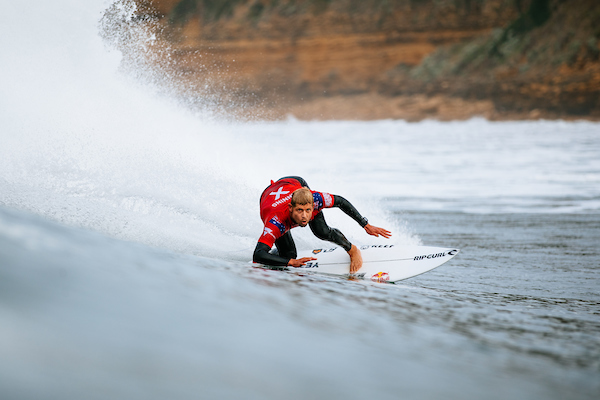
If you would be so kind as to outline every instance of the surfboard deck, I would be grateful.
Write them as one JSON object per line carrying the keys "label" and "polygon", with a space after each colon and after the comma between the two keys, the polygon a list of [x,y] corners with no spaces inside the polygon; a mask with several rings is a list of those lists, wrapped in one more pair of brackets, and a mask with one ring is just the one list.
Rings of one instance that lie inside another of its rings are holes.
{"label": "surfboard deck", "polygon": [[[363,259],[363,267],[352,277],[381,282],[388,282],[392,283],[413,277],[429,271],[445,263],[459,253],[459,249],[424,246],[374,245],[359,246]],[[313,257],[317,259],[309,262],[304,266],[295,268],[286,267],[291,270],[305,271],[333,275],[348,276],[350,271],[350,258],[346,251],[339,247],[326,247],[311,250],[299,251],[297,258],[308,257]]]}

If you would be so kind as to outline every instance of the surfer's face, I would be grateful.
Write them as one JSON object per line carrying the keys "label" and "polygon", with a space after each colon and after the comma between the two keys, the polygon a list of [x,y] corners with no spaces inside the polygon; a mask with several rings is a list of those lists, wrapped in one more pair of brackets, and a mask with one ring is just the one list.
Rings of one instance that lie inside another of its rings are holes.
{"label": "surfer's face", "polygon": [[301,227],[305,227],[311,219],[313,211],[313,204],[298,204],[292,207],[290,203],[290,214],[293,221]]}

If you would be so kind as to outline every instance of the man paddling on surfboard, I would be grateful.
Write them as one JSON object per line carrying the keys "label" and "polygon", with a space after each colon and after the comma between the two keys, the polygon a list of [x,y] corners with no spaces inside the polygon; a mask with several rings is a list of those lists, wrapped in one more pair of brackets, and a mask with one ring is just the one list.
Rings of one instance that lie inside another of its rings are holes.
{"label": "man paddling on surfboard", "polygon": [[[308,225],[317,238],[335,243],[347,251],[351,259],[350,273],[356,273],[362,266],[362,257],[360,251],[355,245],[351,244],[339,230],[328,226],[321,209],[335,207],[339,208],[361,225],[368,234],[375,236],[391,237],[390,231],[370,225],[366,218],[362,217],[352,204],[342,197],[323,192],[311,191],[303,178],[295,176],[281,178],[275,182],[271,181],[271,185],[265,189],[260,198],[260,214],[264,224],[263,233],[259,239],[253,255],[253,262],[267,265],[300,267],[307,262],[316,259],[311,257],[296,259],[297,255],[296,246],[289,230],[297,226],[304,227]],[[270,252],[274,244],[278,252]]]}

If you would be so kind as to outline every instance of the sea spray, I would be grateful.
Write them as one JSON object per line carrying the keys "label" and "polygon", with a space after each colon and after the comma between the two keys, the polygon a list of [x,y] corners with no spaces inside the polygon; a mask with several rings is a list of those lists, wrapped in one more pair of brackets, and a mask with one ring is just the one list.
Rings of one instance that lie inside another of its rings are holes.
{"label": "sea spray", "polygon": [[[133,82],[130,75],[123,75],[122,60],[101,41],[96,28],[104,10],[65,1],[50,7],[11,7],[8,17],[11,21],[34,20],[36,29],[31,33],[21,24],[9,25],[14,39],[7,44],[8,55],[25,53],[26,58],[10,57],[2,97],[3,145],[0,149],[1,182],[2,188],[0,202],[7,206],[29,210],[65,223],[97,230],[121,238],[192,253],[215,254],[216,248],[250,246],[250,237],[260,232],[260,221],[249,212],[251,202],[257,194],[247,188],[234,163],[236,151],[228,127],[200,119],[163,97],[157,97],[155,90]],[[148,39],[140,33],[137,38],[143,41]]]}
{"label": "sea spray", "polygon": [[[10,23],[6,28],[11,34],[3,37],[9,55],[1,99],[2,124],[0,155],[0,204],[33,212],[60,222],[102,232],[111,236],[187,253],[229,259],[248,260],[262,229],[258,213],[258,197],[270,180],[292,174],[302,175],[318,190],[342,194],[354,203],[371,221],[395,230],[395,240],[412,242],[411,235],[390,225],[376,201],[371,200],[376,193],[363,192],[362,184],[343,187],[335,183],[352,172],[352,166],[345,171],[338,167],[349,162],[342,157],[340,166],[332,155],[323,155],[319,142],[323,135],[311,125],[295,122],[255,124],[221,123],[194,113],[179,103],[166,73],[148,62],[146,49],[156,44],[151,34],[135,21],[133,9],[120,2],[110,7],[112,18],[131,25],[113,36],[103,33],[105,42],[99,37],[98,26],[104,33],[110,25],[101,3],[84,5],[66,0],[49,6],[43,2],[37,7],[12,5],[6,17],[11,21],[30,20],[35,23],[35,31],[20,23]],[[327,217],[354,241],[374,241],[350,220],[331,211]],[[311,246],[319,243],[307,230],[297,230],[298,246]],[[112,50],[106,39],[129,43],[127,52]],[[340,143],[341,154],[348,150]]]}

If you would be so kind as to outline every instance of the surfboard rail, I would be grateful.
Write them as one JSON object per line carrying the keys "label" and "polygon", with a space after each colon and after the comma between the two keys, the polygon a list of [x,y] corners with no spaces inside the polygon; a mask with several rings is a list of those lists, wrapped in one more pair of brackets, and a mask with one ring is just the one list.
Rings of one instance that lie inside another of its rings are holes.
{"label": "surfboard rail", "polygon": [[293,269],[323,274],[343,276],[348,276],[380,282],[388,282],[392,283],[413,277],[429,271],[445,263],[457,255],[461,251],[456,248],[447,248],[427,246],[407,245],[365,245],[359,246],[363,259],[363,267],[355,274],[350,275],[350,258],[346,251],[339,247],[325,247],[309,250],[299,251],[297,258],[308,257],[316,258],[316,260],[308,262],[303,266]]}

